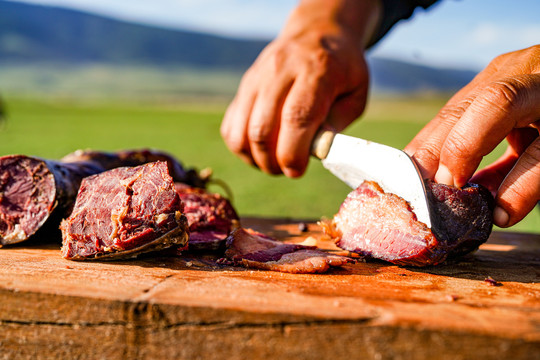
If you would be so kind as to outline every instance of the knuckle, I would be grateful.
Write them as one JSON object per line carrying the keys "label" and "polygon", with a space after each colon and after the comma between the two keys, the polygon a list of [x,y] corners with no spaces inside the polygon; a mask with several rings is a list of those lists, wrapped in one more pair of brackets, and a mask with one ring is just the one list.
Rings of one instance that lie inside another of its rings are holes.
{"label": "knuckle", "polygon": [[265,126],[261,125],[251,126],[248,130],[248,138],[250,143],[258,147],[263,149],[267,149],[271,138],[271,132]]}
{"label": "knuckle", "polygon": [[456,123],[459,119],[472,103],[474,99],[470,96],[469,96],[462,99],[458,102],[443,107],[438,113],[438,117],[443,119],[447,123],[452,124]]}
{"label": "knuckle", "polygon": [[413,155],[413,157],[422,168],[427,169],[431,169],[429,176],[430,175],[435,175],[435,172],[438,166],[439,161],[440,157],[439,156],[440,152],[438,148],[435,144],[430,143],[426,143],[417,148]]}
{"label": "knuckle", "polygon": [[506,114],[511,113],[518,104],[520,91],[520,84],[510,78],[489,83],[482,94],[483,95],[479,100],[482,105],[486,105],[499,111]]}
{"label": "knuckle", "polygon": [[306,129],[312,126],[314,121],[313,117],[314,113],[313,108],[308,104],[301,103],[297,103],[289,106],[283,109],[282,119],[289,124],[290,127],[298,129]]}
{"label": "knuckle", "polygon": [[449,136],[446,140],[444,144],[443,148],[441,152],[441,157],[444,157],[446,159],[450,158],[461,159],[467,159],[471,158],[472,154],[471,148],[467,142],[465,141],[466,137],[461,136]]}
{"label": "knuckle", "polygon": [[230,137],[225,139],[225,141],[230,150],[235,153],[243,153],[244,151],[243,141],[239,138],[235,137]]}
{"label": "knuckle", "polygon": [[423,162],[435,163],[439,161],[439,151],[437,148],[434,144],[427,143],[418,148],[414,155],[415,157],[416,158]]}

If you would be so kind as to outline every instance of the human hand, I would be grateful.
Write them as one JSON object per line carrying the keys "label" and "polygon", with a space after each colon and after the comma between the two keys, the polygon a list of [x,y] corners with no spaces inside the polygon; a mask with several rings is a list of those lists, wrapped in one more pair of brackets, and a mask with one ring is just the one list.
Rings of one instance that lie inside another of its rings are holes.
{"label": "human hand", "polygon": [[242,79],[236,96],[228,108],[221,126],[221,134],[230,149],[248,163],[257,166],[263,171],[273,174],[283,173],[290,177],[297,177],[303,174],[308,163],[311,142],[317,130],[323,123],[337,131],[341,131],[362,113],[366,102],[368,83],[368,71],[364,56],[364,46],[378,18],[379,5],[377,1],[337,0],[304,0],[293,13],[279,37],[266,47]]}
{"label": "human hand", "polygon": [[[496,58],[466,86],[453,96],[432,121],[426,125],[404,150],[416,160],[424,178],[433,178],[438,182],[459,186],[463,186],[469,180],[486,186],[496,195],[496,207],[494,213],[495,224],[501,227],[512,226],[524,218],[534,208],[540,197],[540,44],[529,48],[505,54]],[[496,161],[473,175],[477,169],[483,157],[493,151],[506,137],[508,144],[506,152]]]}

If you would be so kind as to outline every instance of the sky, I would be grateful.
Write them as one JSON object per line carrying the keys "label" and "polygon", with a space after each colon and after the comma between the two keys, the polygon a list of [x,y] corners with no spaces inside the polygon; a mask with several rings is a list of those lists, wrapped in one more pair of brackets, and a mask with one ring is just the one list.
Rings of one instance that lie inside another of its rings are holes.
{"label": "sky", "polygon": [[[540,43],[540,0],[443,0],[427,11],[418,9],[411,19],[399,22],[386,37],[370,50],[371,55],[388,57],[426,65],[481,70],[497,55]],[[87,11],[119,19],[166,27],[195,30],[226,36],[270,39],[276,37],[291,11],[297,4],[298,0],[95,0],[15,0],[22,2],[58,6]]]}

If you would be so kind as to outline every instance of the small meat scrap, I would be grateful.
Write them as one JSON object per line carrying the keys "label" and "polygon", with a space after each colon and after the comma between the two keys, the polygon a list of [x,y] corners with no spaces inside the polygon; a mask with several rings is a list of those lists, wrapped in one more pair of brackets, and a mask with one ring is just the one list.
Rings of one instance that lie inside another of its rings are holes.
{"label": "small meat scrap", "polygon": [[223,248],[227,237],[231,230],[239,225],[239,218],[235,210],[229,200],[217,193],[211,193],[201,188],[195,188],[182,183],[175,183],[176,190],[184,206],[184,213],[187,218],[190,232],[189,245],[189,250],[204,251],[216,251]]}
{"label": "small meat scrap", "polygon": [[488,190],[478,185],[468,185],[462,188],[458,188],[427,181],[426,186],[432,220],[432,229],[418,220],[408,202],[393,194],[387,193],[375,182],[366,181],[348,195],[331,222],[323,223],[323,231],[336,240],[337,246],[349,251],[401,265],[418,266],[436,265],[449,258],[459,256],[474,250],[488,239],[492,226],[493,199]]}
{"label": "small meat scrap", "polygon": [[488,276],[484,281],[485,283],[491,286],[502,286],[502,283],[499,282],[494,279],[490,276]]}
{"label": "small meat scrap", "polygon": [[250,229],[235,228],[227,238],[227,249],[225,253],[226,258],[234,265],[265,270],[269,270],[290,273],[323,273],[327,271],[332,267],[338,267],[355,261],[348,257],[330,254],[318,249],[314,246],[308,246],[284,243],[271,238],[263,234],[254,231]]}
{"label": "small meat scrap", "polygon": [[96,259],[112,259],[131,258],[145,252],[161,250],[175,245],[181,247],[188,242],[188,230],[187,219],[182,213],[182,205],[165,162],[160,161],[135,167],[121,167],[88,177],[83,180],[71,215],[61,223],[62,236],[63,240],[62,253],[65,258],[73,260]]}

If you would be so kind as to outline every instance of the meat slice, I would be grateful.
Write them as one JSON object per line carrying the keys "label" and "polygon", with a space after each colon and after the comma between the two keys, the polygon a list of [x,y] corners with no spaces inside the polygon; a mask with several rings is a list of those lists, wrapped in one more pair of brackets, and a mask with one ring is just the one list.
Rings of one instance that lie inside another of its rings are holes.
{"label": "meat slice", "polygon": [[478,185],[468,185],[462,189],[428,181],[426,183],[432,221],[431,229],[417,219],[408,202],[396,195],[384,192],[377,183],[366,181],[348,195],[331,222],[322,224],[324,231],[335,239],[338,246],[355,253],[401,265],[422,266],[439,264],[449,258],[465,254],[478,248],[478,246],[487,240],[492,228],[492,213],[494,201],[488,190]]}
{"label": "meat slice", "polygon": [[232,229],[238,226],[239,222],[239,218],[231,203],[224,197],[216,193],[210,193],[204,189],[192,187],[182,183],[175,183],[176,189],[184,206],[184,213],[187,218],[190,231],[189,250],[204,251],[216,251],[224,247],[226,238]]}
{"label": "meat slice", "polygon": [[175,180],[183,182],[192,186],[205,186],[207,178],[200,177],[194,169],[186,170],[178,161],[168,154],[158,151],[143,149],[110,153],[95,151],[77,151],[64,157],[60,162],[21,155],[12,155],[0,157],[0,246],[24,241],[34,234],[47,223],[50,229],[57,229],[61,219],[68,215],[72,208],[81,182],[84,177],[100,173],[104,171],[123,166],[135,166],[160,160],[167,162],[169,170]]}
{"label": "meat slice", "polygon": [[156,162],[136,167],[126,167],[118,168],[85,178],[82,183],[71,215],[61,223],[62,236],[63,240],[62,253],[65,258],[75,260],[89,259],[130,258],[144,252],[160,250],[176,245],[183,246],[188,242],[188,230],[187,219],[182,213],[182,206],[165,162]]}
{"label": "meat slice", "polygon": [[45,224],[50,217],[58,224],[62,216],[70,210],[76,196],[80,182],[84,177],[104,171],[99,165],[92,162],[82,161],[67,164],[21,155],[0,156],[0,245],[13,244],[26,240]]}
{"label": "meat slice", "polygon": [[[239,228],[235,228],[231,233],[227,239],[227,249],[225,253],[226,257],[233,265],[259,269],[291,273],[323,273],[327,271],[332,267],[338,267],[355,261],[351,258],[327,253],[318,249],[314,246],[307,246],[296,244],[289,244],[281,242],[249,229]],[[221,263],[227,263],[223,259]]]}

